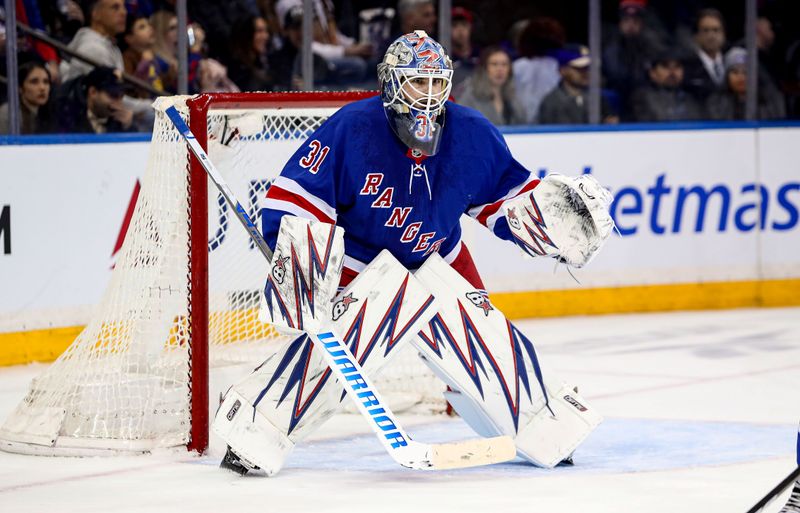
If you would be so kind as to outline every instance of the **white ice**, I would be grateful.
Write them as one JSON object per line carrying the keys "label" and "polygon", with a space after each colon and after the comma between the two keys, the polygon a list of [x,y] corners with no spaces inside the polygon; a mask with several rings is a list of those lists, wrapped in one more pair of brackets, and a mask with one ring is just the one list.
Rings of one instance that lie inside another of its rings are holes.
{"label": "white ice", "polygon": [[[309,442],[297,448],[283,472],[275,477],[254,476],[240,477],[218,469],[221,446],[216,439],[209,454],[201,457],[177,450],[136,457],[96,458],[49,458],[0,453],[0,512],[246,512],[495,512],[638,512],[744,512],[794,468],[797,423],[800,412],[800,308],[782,308],[530,320],[517,323],[535,343],[545,369],[556,369],[562,377],[579,385],[582,394],[604,414],[606,421],[575,454],[575,466],[544,470],[519,462],[460,471],[424,472],[398,468],[382,450],[358,415],[339,415]],[[410,432],[419,440],[440,441],[472,437],[468,429],[459,419],[403,417]],[[0,369],[0,419],[4,419],[26,392],[28,382],[43,365]],[[766,511],[777,512],[786,495],[775,501]]]}

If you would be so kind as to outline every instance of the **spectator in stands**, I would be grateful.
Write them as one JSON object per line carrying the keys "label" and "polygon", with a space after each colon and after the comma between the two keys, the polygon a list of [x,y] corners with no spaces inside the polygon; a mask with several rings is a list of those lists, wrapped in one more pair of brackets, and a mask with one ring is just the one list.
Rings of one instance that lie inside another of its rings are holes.
{"label": "spectator in stands", "polygon": [[[367,59],[371,58],[374,50],[369,43],[358,43],[341,33],[337,28],[334,16],[334,7],[331,0],[314,0],[314,14],[312,50],[314,54],[322,58],[326,64],[326,68],[322,74],[317,74],[315,69],[315,82],[322,84],[342,85],[359,83],[366,79],[368,70]],[[286,13],[289,9],[302,5],[301,0],[280,0],[276,6],[279,16]]]}
{"label": "spectator in stands", "polygon": [[481,54],[477,68],[471,77],[466,82],[463,94],[457,98],[458,103],[479,110],[493,125],[513,125],[526,123],[524,110],[516,95],[512,72],[511,60],[507,52],[498,46],[492,46],[484,50]]}
{"label": "spectator in stands", "polygon": [[[124,69],[122,53],[116,43],[116,36],[124,32],[126,21],[126,12],[123,0],[88,0],[86,7],[90,26],[79,29],[67,47],[72,50],[86,56],[90,57],[101,65],[120,70]],[[68,62],[63,60],[60,68],[62,81],[66,82],[89,72],[93,67],[75,58]]]}
{"label": "spectator in stands", "polygon": [[[240,89],[227,77],[227,69],[215,59],[205,58],[202,53],[205,46],[205,32],[199,24],[191,24],[191,31],[194,41],[189,48],[188,65],[188,85],[189,93],[193,94],[203,92],[235,92]],[[168,76],[176,77],[174,82],[166,85],[167,90],[177,92],[177,69],[178,65],[177,52],[178,24],[176,14],[162,10],[154,13],[150,18],[155,34],[155,52],[158,57],[169,64],[171,70]]]}
{"label": "spectator in stands", "polygon": [[192,20],[204,28],[207,34],[209,58],[224,60],[232,34],[232,26],[237,20],[245,15],[259,16],[254,0],[192,0],[187,2],[187,7]]}
{"label": "spectator in stands", "polygon": [[[43,63],[36,61],[32,61],[20,65],[18,73],[20,103],[20,134],[31,134],[48,133],[53,131],[53,118],[50,106],[51,78],[49,72]],[[9,133],[9,123],[8,102],[0,105],[0,135]]]}
{"label": "spectator in stands", "polygon": [[[771,20],[764,16],[758,16],[756,24],[756,46],[758,53],[759,80],[770,82],[764,86],[773,89],[778,89],[778,85],[786,76],[783,64],[783,55],[777,49],[775,43],[776,37]],[[734,47],[746,48],[746,39],[742,38]]]}
{"label": "spectator in stands", "polygon": [[272,89],[273,81],[270,72],[267,56],[270,35],[266,20],[259,16],[246,15],[234,23],[231,37],[229,57],[227,64],[229,77],[243,91],[268,91]]}
{"label": "spectator in stands", "polygon": [[[177,17],[174,13],[164,10],[159,10],[152,14],[149,19],[154,33],[154,53],[157,59],[167,64],[169,70],[164,76],[165,81],[164,85],[165,90],[173,94],[177,93],[177,80],[178,70],[177,49],[178,27]],[[189,62],[189,89],[193,92],[199,91],[197,72],[200,56],[196,50],[204,41],[204,32],[197,33],[193,28],[195,43],[190,49]]]}
{"label": "spectator in stands", "polygon": [[718,90],[725,84],[725,69],[723,59],[723,49],[726,40],[724,22],[721,12],[715,9],[704,9],[698,12],[695,26],[694,43],[691,56],[685,64],[685,80],[687,89],[701,102],[705,102],[709,95]]}
{"label": "spectator in stands", "polygon": [[531,124],[538,122],[540,105],[544,97],[558,85],[560,78],[558,62],[553,56],[557,50],[563,47],[565,40],[565,30],[558,20],[548,17],[538,17],[531,20],[519,36],[519,49],[520,57],[513,62],[513,75],[518,96],[525,110],[525,122]]}
{"label": "spectator in stands", "polygon": [[454,69],[452,82],[454,91],[459,91],[462,83],[471,76],[477,65],[480,52],[478,47],[474,45],[472,40],[473,18],[472,12],[462,7],[456,7],[452,9],[452,22],[451,49],[450,54],[453,64]]}
{"label": "spectator in stands", "polygon": [[[543,124],[585,124],[589,122],[588,106],[589,67],[591,63],[588,48],[578,45],[569,45],[558,51],[557,56],[561,78],[559,85],[542,100],[539,115],[539,122]],[[603,98],[601,104],[601,119],[603,123],[618,123],[618,117],[612,113],[607,101]]]}
{"label": "spectator in stands", "polygon": [[[123,0],[87,0],[85,7],[85,12],[89,21],[89,26],[79,29],[68,47],[78,53],[91,58],[100,64],[122,72],[124,68],[124,62],[121,51],[116,42],[117,35],[124,33],[127,14]],[[132,110],[136,118],[137,129],[144,131],[149,130],[153,122],[153,115],[149,99],[142,99],[126,96],[124,99],[126,110]],[[62,83],[72,80],[89,72],[92,66],[74,58],[69,61],[62,61],[60,69]]]}
{"label": "spectator in stands", "polygon": [[789,117],[795,119],[800,118],[800,39],[796,39],[787,46],[783,66],[782,88],[786,96],[787,102],[787,112]]}
{"label": "spectator in stands", "polygon": [[[282,23],[281,38],[281,45],[279,49],[270,55],[270,65],[274,75],[275,85],[275,90],[290,90],[302,88],[302,82],[299,59],[299,55],[302,44],[302,25],[303,11],[302,6],[294,6],[285,13]],[[319,56],[314,56],[315,77],[319,67],[322,66],[321,72],[325,73],[325,65]]]}
{"label": "spectator in stands", "polygon": [[[782,56],[777,52],[775,43],[776,37],[771,19],[761,15],[757,20],[756,27],[756,46],[758,50],[759,58],[759,67],[763,67],[764,71],[768,73],[770,79],[776,83],[781,78],[782,70],[781,62]],[[743,39],[740,45],[736,46],[746,47],[746,43]]]}
{"label": "spectator in stands", "polygon": [[39,1],[38,5],[40,9],[43,23],[48,35],[66,44],[73,39],[78,30],[82,28],[85,22],[85,15],[78,2],[74,0],[63,0],[59,1]]}
{"label": "spectator in stands", "polygon": [[97,134],[133,131],[133,112],[123,106],[123,84],[119,76],[119,72],[109,67],[97,67],[87,74],[64,83],[58,93],[58,114],[57,118],[61,131],[72,133],[93,133]]}
{"label": "spectator in stands", "polygon": [[603,73],[607,86],[619,96],[619,105],[627,106],[634,89],[647,85],[647,79],[649,63],[664,47],[655,30],[647,26],[645,19],[647,0],[620,0],[619,5],[619,20],[617,25],[613,28],[603,46],[602,59]]}
{"label": "spectator in stands", "polygon": [[[709,118],[720,120],[741,120],[746,119],[747,52],[744,48],[734,47],[728,51],[725,57],[725,87],[721,90],[714,93],[708,98],[707,107]],[[785,118],[786,114],[784,99],[782,95],[767,76],[761,71],[758,78],[757,119],[778,119]]]}
{"label": "spectator in stands", "polygon": [[701,107],[694,97],[683,88],[684,68],[678,50],[664,50],[653,61],[649,71],[649,84],[636,90],[632,96],[630,112],[632,120],[641,122],[694,120],[702,118]]}
{"label": "spectator in stands", "polygon": [[[56,84],[60,82],[58,53],[54,48],[32,37],[23,37],[18,39],[18,44],[17,51],[26,54],[30,53],[34,56],[32,60],[39,60],[44,62],[50,74],[52,83]],[[17,1],[17,8],[16,15],[17,21],[26,24],[33,29],[43,31],[47,30],[38,1],[34,0]],[[18,62],[25,62],[26,59],[20,59],[18,56]]]}
{"label": "spectator in stands", "polygon": [[[126,48],[123,54],[124,68],[127,73],[145,81],[159,91],[166,91],[166,84],[174,84],[176,80],[175,71],[169,64],[155,53],[155,34],[152,26],[147,18],[140,14],[127,16],[126,27],[123,38]],[[137,91],[131,95],[147,99],[151,95],[146,91]]]}
{"label": "spectator in stands", "polygon": [[516,61],[520,56],[520,43],[521,35],[530,23],[531,19],[520,19],[513,23],[507,32],[507,37],[500,44],[507,52],[512,57],[512,61]]}
{"label": "spectator in stands", "polygon": [[[435,37],[437,30],[437,17],[435,3],[431,0],[398,0],[397,5],[400,32],[397,36],[419,30],[424,30],[430,37]],[[393,37],[388,40],[393,41],[397,38]]]}

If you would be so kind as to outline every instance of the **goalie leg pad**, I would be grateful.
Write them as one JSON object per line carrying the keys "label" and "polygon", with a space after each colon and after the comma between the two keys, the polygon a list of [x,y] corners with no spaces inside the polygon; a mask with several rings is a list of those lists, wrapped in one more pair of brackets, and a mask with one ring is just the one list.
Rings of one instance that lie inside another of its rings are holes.
{"label": "goalie leg pad", "polygon": [[277,428],[242,395],[235,390],[231,390],[226,396],[213,423],[213,431],[224,439],[237,455],[262,469],[269,476],[276,474],[282,467],[285,460],[295,445],[282,431]]}
{"label": "goalie leg pad", "polygon": [[[338,333],[370,377],[378,373],[397,352],[401,345],[414,338],[436,310],[434,298],[388,251],[384,251],[332,302],[327,303],[325,310],[326,323]],[[243,398],[242,405],[252,408],[294,445],[314,431],[338,410],[344,395],[344,389],[332,375],[320,351],[305,334],[287,344],[231,390]],[[272,469],[283,466],[270,459],[290,452],[281,448],[269,451],[258,445],[248,448],[237,445],[226,438],[232,432],[226,427],[228,410],[223,407],[218,412],[214,422],[215,429],[234,449],[237,454],[264,468],[260,461],[269,460]],[[266,435],[274,443],[285,444],[280,439]],[[264,454],[258,458],[252,458],[254,453]]]}
{"label": "goalie leg pad", "polygon": [[437,255],[432,255],[415,275],[436,297],[440,309],[413,343],[429,367],[454,390],[446,395],[454,408],[475,431],[484,436],[509,435],[515,439],[518,455],[539,466],[552,467],[568,456],[602,420],[583,398],[579,397],[550,372],[543,372],[532,343],[492,305],[484,294],[476,290]]}

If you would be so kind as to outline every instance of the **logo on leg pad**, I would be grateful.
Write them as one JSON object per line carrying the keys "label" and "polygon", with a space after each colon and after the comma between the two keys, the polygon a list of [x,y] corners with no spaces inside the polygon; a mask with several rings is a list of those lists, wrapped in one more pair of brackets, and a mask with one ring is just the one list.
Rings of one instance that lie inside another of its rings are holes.
{"label": "logo on leg pad", "polygon": [[286,263],[289,259],[289,257],[281,257],[277,254],[273,260],[274,264],[272,270],[272,274],[278,284],[282,284],[284,280],[286,273]]}
{"label": "logo on leg pad", "polygon": [[333,305],[332,314],[332,320],[336,321],[346,313],[348,309],[350,304],[358,301],[358,299],[353,297],[352,292],[351,292],[338,301]]}
{"label": "logo on leg pad", "polygon": [[579,411],[583,412],[587,411],[587,408],[571,396],[569,395],[565,395],[564,400],[575,407]]}
{"label": "logo on leg pad", "polygon": [[482,292],[475,291],[465,293],[466,298],[470,300],[471,303],[477,307],[482,309],[486,317],[489,315],[489,311],[494,310],[486,294]]}
{"label": "logo on leg pad", "polygon": [[229,421],[233,421],[232,420],[238,411],[241,405],[241,402],[237,399],[227,414],[226,417]]}

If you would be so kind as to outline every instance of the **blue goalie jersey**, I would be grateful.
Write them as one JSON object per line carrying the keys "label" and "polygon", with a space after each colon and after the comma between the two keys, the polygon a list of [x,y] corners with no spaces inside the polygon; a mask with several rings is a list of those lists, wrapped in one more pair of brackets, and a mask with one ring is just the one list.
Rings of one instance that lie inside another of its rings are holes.
{"label": "blue goalie jersey", "polygon": [[533,189],[539,181],[513,158],[501,134],[477,111],[448,101],[440,148],[436,156],[426,157],[410,150],[392,133],[379,96],[345,105],[317,129],[289,160],[267,192],[267,201],[262,216],[262,229],[266,241],[274,250],[281,217],[288,214],[340,225],[345,231],[345,266],[359,273],[382,249],[387,249],[408,269],[418,268],[431,253],[438,252],[449,263],[461,249],[460,216],[465,213],[475,218],[504,240],[512,237],[500,209],[502,201]]}

